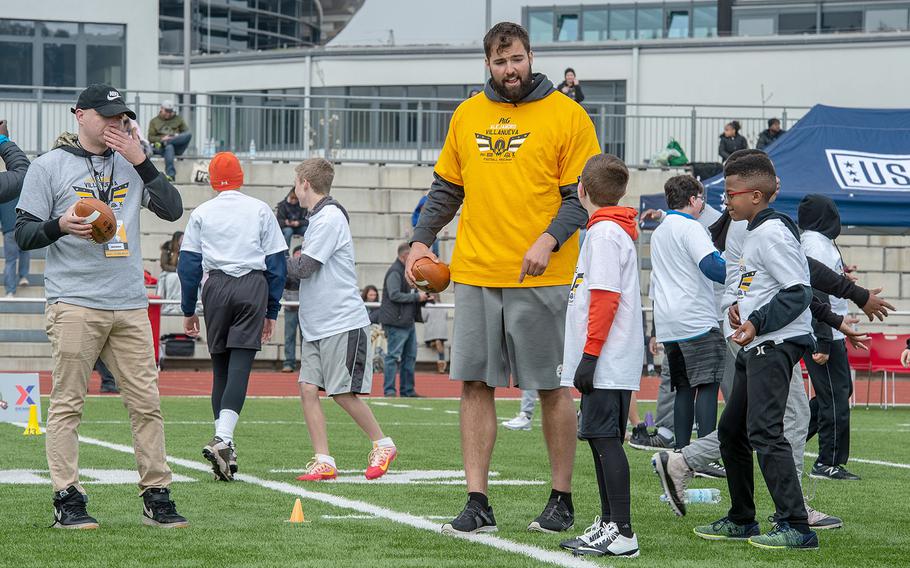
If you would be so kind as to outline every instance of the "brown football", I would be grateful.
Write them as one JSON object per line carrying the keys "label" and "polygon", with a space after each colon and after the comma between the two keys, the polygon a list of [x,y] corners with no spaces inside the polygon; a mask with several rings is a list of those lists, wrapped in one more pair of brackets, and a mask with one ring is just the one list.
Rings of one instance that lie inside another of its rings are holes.
{"label": "brown football", "polygon": [[83,217],[86,221],[92,225],[92,239],[97,243],[106,243],[114,237],[117,231],[117,221],[110,207],[103,202],[95,198],[82,198],[75,204],[74,214],[78,217]]}
{"label": "brown football", "polygon": [[450,274],[448,266],[444,263],[440,262],[435,262],[426,256],[417,260],[414,264],[412,270],[417,288],[425,292],[432,293],[438,293],[444,291],[448,286],[450,282]]}

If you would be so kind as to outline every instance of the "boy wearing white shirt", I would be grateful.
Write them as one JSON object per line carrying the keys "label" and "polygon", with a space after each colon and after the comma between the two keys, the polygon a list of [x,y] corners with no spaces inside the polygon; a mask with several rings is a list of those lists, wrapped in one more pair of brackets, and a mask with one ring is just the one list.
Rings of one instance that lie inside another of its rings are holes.
{"label": "boy wearing white shirt", "polygon": [[631,528],[629,465],[622,446],[633,391],[639,390],[644,345],[640,339],[643,334],[637,255],[634,241],[637,237],[636,210],[617,206],[625,191],[629,172],[621,160],[611,155],[602,154],[589,158],[578,183],[579,198],[589,215],[586,238],[581,248],[568,302],[561,386],[575,386],[582,394],[578,438],[587,440],[592,450],[601,502],[601,514],[582,536],[562,542],[560,546],[579,555],[636,557],[639,553],[637,537]]}
{"label": "boy wearing white shirt", "polygon": [[199,285],[207,273],[202,292],[207,341],[213,369],[213,385],[211,399],[215,425],[215,436],[203,449],[203,455],[211,463],[217,479],[230,482],[237,471],[237,456],[234,444],[234,431],[243,406],[254,359],[262,344],[270,340],[280,307],[286,272],[285,258],[287,247],[276,219],[268,204],[239,192],[243,182],[243,172],[237,157],[229,151],[215,154],[209,165],[210,184],[219,194],[195,209],[190,216],[181,246],[177,270],[181,283],[185,333],[193,337],[199,335],[199,318],[195,311]]}
{"label": "boy wearing white shirt", "polygon": [[693,424],[697,418],[700,438],[706,436],[714,430],[717,419],[717,397],[724,370],[725,344],[718,323],[719,318],[713,282],[723,284],[727,268],[699,220],[705,206],[704,188],[699,181],[689,175],[679,175],[669,179],[665,185],[665,194],[669,208],[666,218],[654,232],[651,239],[652,268],[650,294],[653,303],[657,342],[664,344],[672,388],[676,391],[674,403],[674,426],[675,448],[680,449],[689,444]]}
{"label": "boy wearing white shirt", "polygon": [[[731,324],[736,327],[732,339],[743,348],[737,356],[733,389],[717,428],[721,452],[726,467],[731,506],[727,516],[713,523],[695,528],[696,535],[709,540],[747,540],[754,546],[767,549],[818,549],[818,538],[810,528],[790,445],[782,431],[792,369],[806,350],[814,347],[809,307],[812,296],[807,260],[801,249],[797,228],[789,218],[769,208],[769,202],[777,191],[776,171],[765,155],[748,155],[725,165],[725,180],[728,212],[733,220],[748,220],[747,233],[739,265],[740,275],[737,303],[730,311]],[[755,517],[752,449],[757,453],[761,471],[776,507],[775,524],[770,532],[761,535]]]}
{"label": "boy wearing white shirt", "polygon": [[[818,344],[815,353],[804,358],[816,395],[810,401],[811,414],[808,433],[809,440],[817,433],[819,437],[819,454],[810,474],[812,478],[839,480],[859,480],[858,476],[844,468],[849,456],[850,440],[850,397],[852,393],[852,384],[844,334],[821,322],[813,321]],[[841,275],[845,273],[843,260],[834,239],[839,235],[841,229],[839,212],[833,200],[821,194],[809,194],[801,200],[798,210],[798,223],[802,232],[801,243],[805,256],[814,258]],[[830,303],[832,311],[841,316],[847,316],[849,307],[846,300],[830,296],[816,290],[815,294],[821,301]]]}
{"label": "boy wearing white shirt", "polygon": [[321,389],[349,414],[373,443],[364,477],[373,480],[384,475],[397,455],[397,450],[391,438],[384,435],[371,410],[357,395],[370,394],[372,382],[371,324],[357,284],[353,244],[347,211],[329,195],[334,175],[332,164],[322,158],[310,158],[296,167],[295,192],[302,206],[309,211],[309,223],[302,253],[299,257],[288,259],[288,274],[300,279],[301,366],[299,382],[304,415],[315,454],[299,481],[318,481],[337,478],[336,462],[329,452],[326,424],[319,396]]}

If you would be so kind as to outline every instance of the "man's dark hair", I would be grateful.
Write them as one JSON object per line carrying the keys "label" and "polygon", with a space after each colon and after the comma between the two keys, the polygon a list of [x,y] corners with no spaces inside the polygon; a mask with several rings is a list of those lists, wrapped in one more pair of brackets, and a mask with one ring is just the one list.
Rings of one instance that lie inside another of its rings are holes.
{"label": "man's dark hair", "polygon": [[769,199],[777,189],[776,172],[774,165],[766,153],[758,150],[749,149],[733,152],[724,164],[724,177],[737,176],[754,183],[755,189],[759,190]]}
{"label": "man's dark hair", "polygon": [[410,250],[410,244],[408,243],[400,243],[397,249],[397,254],[399,257],[406,253]]}
{"label": "man's dark hair", "polygon": [[489,59],[493,53],[494,47],[497,54],[511,46],[516,39],[520,40],[526,52],[530,52],[530,42],[528,32],[521,25],[510,22],[500,22],[492,27],[486,34],[483,41],[485,53],[486,57]]}
{"label": "man's dark hair", "polygon": [[574,69],[570,67],[568,68],[566,68],[564,72],[564,76],[571,72],[574,75],[576,75],[576,73]]}
{"label": "man's dark hair", "polygon": [[770,118],[767,122],[769,128],[776,124],[780,125],[781,121],[777,118]]}
{"label": "man's dark hair", "polygon": [[625,194],[629,176],[628,169],[622,160],[612,154],[598,154],[590,158],[585,165],[581,174],[581,182],[592,203],[600,207],[613,206],[618,204],[620,200]]}
{"label": "man's dark hair", "polygon": [[692,176],[687,174],[683,174],[672,177],[666,181],[664,188],[667,204],[670,209],[678,210],[687,206],[691,198],[704,194],[704,188],[702,184]]}

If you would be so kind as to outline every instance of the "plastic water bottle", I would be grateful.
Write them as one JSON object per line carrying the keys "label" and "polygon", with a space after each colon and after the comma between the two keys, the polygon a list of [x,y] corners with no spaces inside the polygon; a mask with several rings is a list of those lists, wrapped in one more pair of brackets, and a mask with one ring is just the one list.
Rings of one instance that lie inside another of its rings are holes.
{"label": "plastic water bottle", "polygon": [[[687,489],[684,498],[684,502],[688,504],[705,503],[718,504],[721,500],[721,494],[719,489],[715,488],[700,488],[698,489]],[[667,502],[668,500],[665,494],[661,494],[659,499],[663,502]]]}
{"label": "plastic water bottle", "polygon": [[253,139],[252,138],[249,147],[249,158],[251,159],[255,159],[256,155],[256,149],[255,140]]}

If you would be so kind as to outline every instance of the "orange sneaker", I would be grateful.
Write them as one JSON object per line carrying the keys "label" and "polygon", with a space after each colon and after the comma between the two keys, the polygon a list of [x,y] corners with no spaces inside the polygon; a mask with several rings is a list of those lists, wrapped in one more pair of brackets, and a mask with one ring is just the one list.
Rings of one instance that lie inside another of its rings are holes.
{"label": "orange sneaker", "polygon": [[337,478],[337,471],[335,467],[327,463],[317,461],[315,458],[306,465],[306,473],[296,478],[299,481],[314,481],[331,480]]}
{"label": "orange sneaker", "polygon": [[365,477],[370,480],[379,478],[386,473],[391,463],[397,456],[397,448],[393,446],[391,447],[375,447],[370,453],[368,459],[369,465],[365,473]]}

